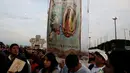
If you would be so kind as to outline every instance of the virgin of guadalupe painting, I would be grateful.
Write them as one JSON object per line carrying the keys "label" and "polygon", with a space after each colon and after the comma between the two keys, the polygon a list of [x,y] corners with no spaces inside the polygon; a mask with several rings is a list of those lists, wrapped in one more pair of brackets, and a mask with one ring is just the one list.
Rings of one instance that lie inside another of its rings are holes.
{"label": "virgin of guadalupe painting", "polygon": [[67,7],[64,12],[63,17],[62,31],[64,35],[65,35],[68,39],[71,35],[72,37],[76,29],[76,11],[71,7]]}

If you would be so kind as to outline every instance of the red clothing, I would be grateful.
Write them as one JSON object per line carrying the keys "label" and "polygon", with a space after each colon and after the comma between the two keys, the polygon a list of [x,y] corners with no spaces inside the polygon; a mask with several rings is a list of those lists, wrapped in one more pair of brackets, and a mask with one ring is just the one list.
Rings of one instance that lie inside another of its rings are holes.
{"label": "red clothing", "polygon": [[40,66],[36,63],[32,63],[34,64],[31,64],[31,68],[32,72],[34,71],[37,66]]}

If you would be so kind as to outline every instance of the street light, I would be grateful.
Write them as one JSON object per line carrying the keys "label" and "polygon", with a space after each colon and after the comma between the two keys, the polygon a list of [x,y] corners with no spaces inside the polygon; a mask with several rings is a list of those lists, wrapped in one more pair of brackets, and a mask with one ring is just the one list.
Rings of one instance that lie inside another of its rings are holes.
{"label": "street light", "polygon": [[113,17],[115,18],[111,18],[114,20],[115,30],[115,39],[117,39],[117,34],[116,27],[116,23],[117,17]]}
{"label": "street light", "polygon": [[130,29],[129,31],[129,39],[130,37]]}
{"label": "street light", "polygon": [[89,37],[89,49],[91,46],[91,37]]}
{"label": "street light", "polygon": [[125,30],[126,30],[128,29],[124,29],[124,34],[125,41],[127,39],[126,36],[126,31]]}

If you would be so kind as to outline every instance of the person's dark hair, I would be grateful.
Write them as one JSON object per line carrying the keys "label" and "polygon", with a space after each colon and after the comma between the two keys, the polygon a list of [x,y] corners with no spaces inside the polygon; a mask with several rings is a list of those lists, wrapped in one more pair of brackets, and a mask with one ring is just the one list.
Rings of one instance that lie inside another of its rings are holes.
{"label": "person's dark hair", "polygon": [[[56,69],[57,69],[58,63],[54,54],[52,53],[48,53],[44,56],[47,57],[49,61],[51,61],[50,71],[48,71],[52,73],[52,71]],[[43,69],[42,72],[44,73],[46,69],[46,67],[45,69],[43,65]],[[44,61],[44,57],[42,60]]]}
{"label": "person's dark hair", "polygon": [[11,50],[13,46],[20,46],[18,44],[14,43],[10,45],[10,50]]}
{"label": "person's dark hair", "polygon": [[3,42],[0,42],[0,48],[4,48],[5,46]]}
{"label": "person's dark hair", "polygon": [[124,50],[122,51],[113,51],[109,56],[109,61],[111,65],[112,65],[114,69],[114,73],[124,73],[124,71],[128,73],[130,73],[130,58],[129,60],[130,56],[130,51],[128,50]]}
{"label": "person's dark hair", "polygon": [[79,60],[77,55],[73,54],[69,54],[66,58],[65,61],[66,65],[68,68],[72,68],[76,67],[79,63]]}
{"label": "person's dark hair", "polygon": [[47,52],[44,50],[42,50],[42,54],[45,54]]}
{"label": "person's dark hair", "polygon": [[38,55],[41,51],[43,55],[44,54],[47,52],[45,50],[39,49],[38,50]]}

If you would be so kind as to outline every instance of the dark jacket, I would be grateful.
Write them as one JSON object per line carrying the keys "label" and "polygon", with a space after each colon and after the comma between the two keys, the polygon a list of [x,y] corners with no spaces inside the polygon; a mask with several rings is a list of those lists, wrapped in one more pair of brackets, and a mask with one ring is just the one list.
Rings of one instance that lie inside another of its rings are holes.
{"label": "dark jacket", "polygon": [[7,59],[6,55],[1,52],[0,53],[0,73],[7,73],[7,66],[8,68],[7,63]]}
{"label": "dark jacket", "polygon": [[[20,53],[17,57],[14,58],[17,58],[25,62],[26,62],[26,63],[22,71],[20,72],[16,72],[19,73],[30,73],[30,66],[28,62],[27,61],[26,57],[21,55]],[[10,60],[8,57],[8,70],[12,64],[14,60]]]}

